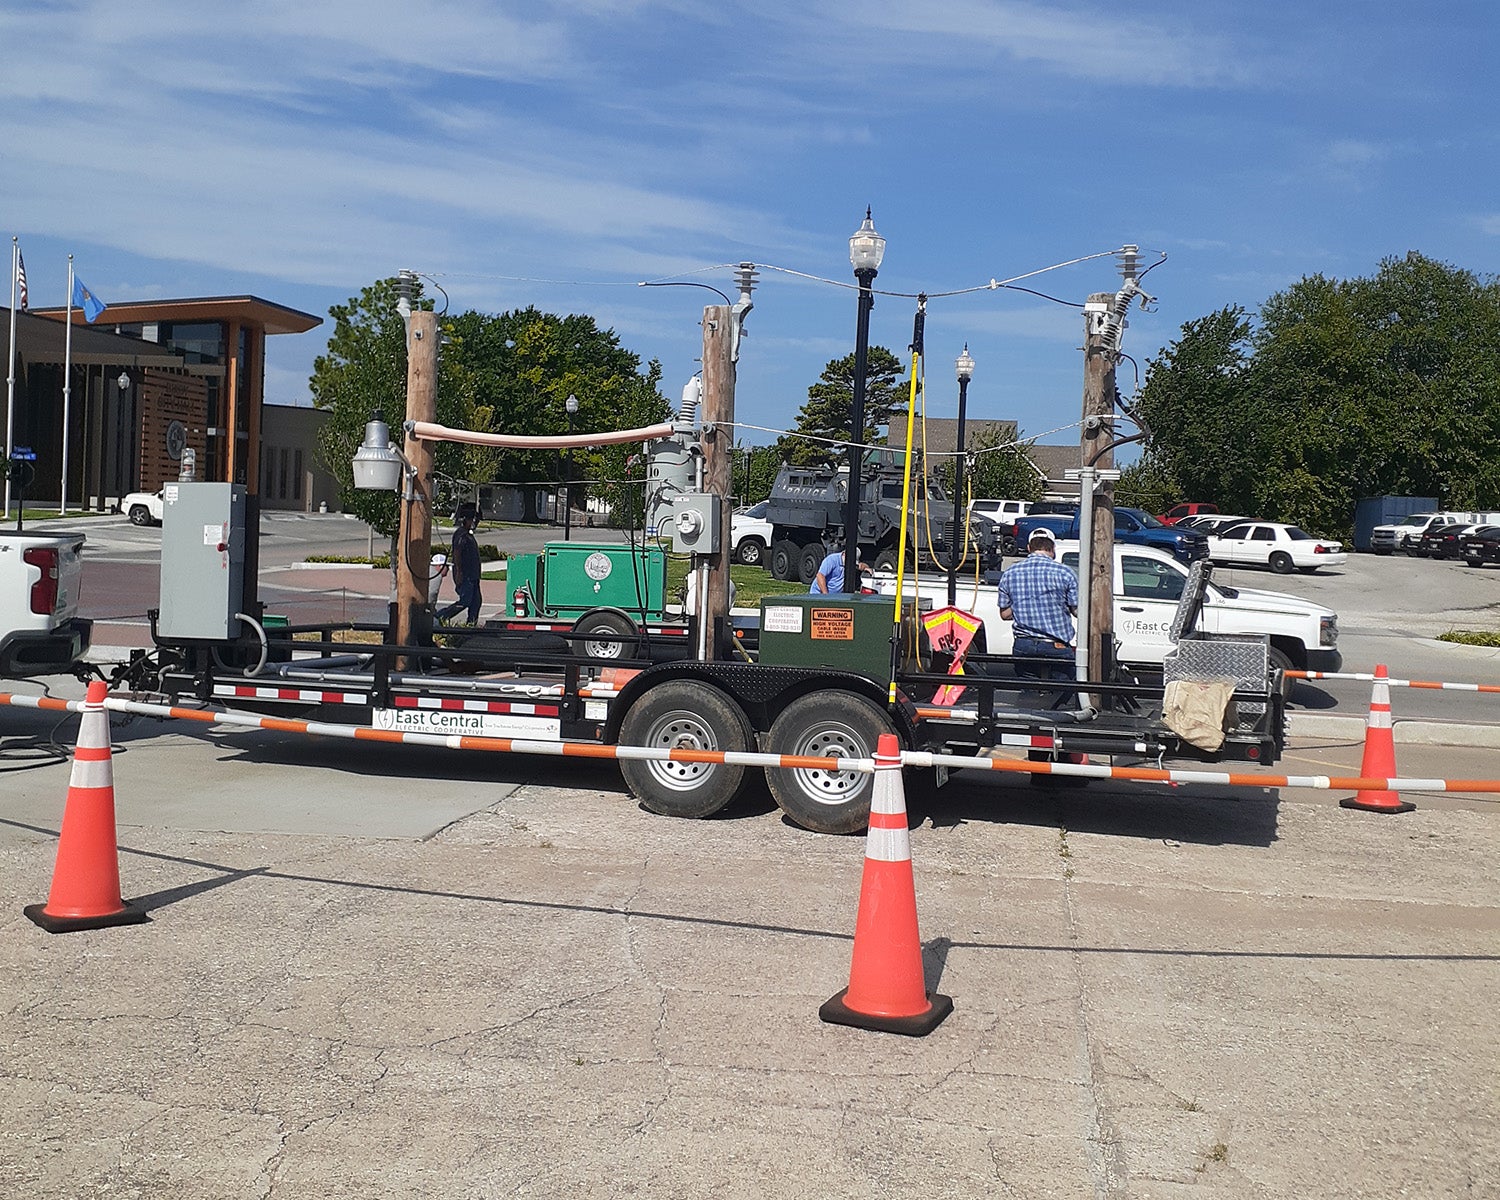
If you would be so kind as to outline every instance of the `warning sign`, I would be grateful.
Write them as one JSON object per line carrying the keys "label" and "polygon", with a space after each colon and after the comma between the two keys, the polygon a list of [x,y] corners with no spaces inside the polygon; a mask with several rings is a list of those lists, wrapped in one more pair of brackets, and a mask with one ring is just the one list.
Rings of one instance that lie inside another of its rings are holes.
{"label": "warning sign", "polygon": [[815,640],[854,641],[854,615],[851,610],[839,608],[815,608],[811,610],[810,629],[810,639]]}

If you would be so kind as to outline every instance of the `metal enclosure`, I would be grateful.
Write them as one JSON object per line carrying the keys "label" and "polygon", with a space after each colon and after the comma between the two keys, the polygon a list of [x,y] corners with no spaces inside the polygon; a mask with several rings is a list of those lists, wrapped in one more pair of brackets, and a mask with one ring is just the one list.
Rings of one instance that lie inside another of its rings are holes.
{"label": "metal enclosure", "polygon": [[232,640],[239,635],[241,623],[235,616],[245,605],[247,488],[238,484],[201,482],[167,482],[163,489],[164,511],[162,537],[159,636],[167,640],[190,639]]}
{"label": "metal enclosure", "polygon": [[720,550],[721,500],[716,494],[695,492],[677,496],[674,501],[671,528],[674,551],[681,553],[715,554]]}
{"label": "metal enclosure", "polygon": [[[590,609],[609,606],[634,614],[644,613],[651,619],[661,619],[665,600],[666,568],[664,551],[653,547],[638,550],[623,545],[565,542],[547,544],[541,557],[539,585],[534,597],[542,613],[551,616],[576,616]],[[507,586],[512,592],[517,584],[509,579]]]}
{"label": "metal enclosure", "polygon": [[846,594],[827,595],[805,594],[762,598],[759,640],[759,661],[764,664],[828,667],[855,671],[889,685],[891,678],[891,642],[895,609],[895,598]]}

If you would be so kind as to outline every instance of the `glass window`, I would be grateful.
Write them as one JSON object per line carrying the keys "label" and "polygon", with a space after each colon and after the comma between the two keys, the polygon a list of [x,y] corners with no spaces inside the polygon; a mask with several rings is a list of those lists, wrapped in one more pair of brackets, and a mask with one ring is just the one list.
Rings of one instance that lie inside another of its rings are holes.
{"label": "glass window", "polygon": [[1311,536],[1297,527],[1289,526],[1285,531],[1287,538],[1292,541],[1311,540]]}
{"label": "glass window", "polygon": [[303,453],[300,448],[293,451],[292,485],[292,498],[300,501],[303,496]]}
{"label": "glass window", "polygon": [[1275,531],[1271,528],[1267,526],[1258,526],[1253,529],[1250,535],[1251,540],[1262,542],[1270,542],[1275,540]]}
{"label": "glass window", "polygon": [[1123,592],[1129,598],[1176,602],[1180,600],[1185,584],[1185,576],[1170,565],[1153,559],[1124,555],[1122,559]]}

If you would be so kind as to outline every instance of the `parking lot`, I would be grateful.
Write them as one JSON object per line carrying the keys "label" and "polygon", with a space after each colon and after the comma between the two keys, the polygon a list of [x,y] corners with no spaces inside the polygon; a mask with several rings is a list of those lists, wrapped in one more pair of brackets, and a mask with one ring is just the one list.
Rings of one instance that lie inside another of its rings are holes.
{"label": "parking lot", "polygon": [[[968,772],[911,812],[914,866],[928,986],[954,997],[955,1013],[924,1040],[821,1024],[817,1007],[847,983],[865,840],[812,835],[785,823],[762,789],[712,821],[668,821],[633,804],[611,765],[343,743],[245,730],[187,731],[140,718],[114,728],[122,890],[151,913],[146,925],[49,937],[20,915],[47,895],[68,768],[38,749],[58,723],[56,714],[5,709],[0,810],[0,1040],[9,1117],[0,1133],[0,1195],[200,1197],[611,1196],[1134,1197],[1481,1196],[1500,1175],[1494,993],[1500,974],[1494,797],[1420,796],[1417,812],[1385,817],[1340,809],[1335,792],[1100,784],[1057,791]],[[1367,647],[1400,671],[1494,681],[1490,652],[1432,642],[1437,622],[1476,628],[1495,577],[1454,564],[1356,557],[1337,578],[1234,573],[1240,585],[1338,595],[1348,660]],[[1401,744],[1403,774],[1500,777],[1500,754],[1464,732],[1464,744]],[[1299,773],[1358,764],[1359,737],[1298,737],[1279,769]],[[1486,699],[1470,693],[1419,697],[1476,724],[1490,721]],[[1353,688],[1352,717],[1369,702],[1366,686]]]}

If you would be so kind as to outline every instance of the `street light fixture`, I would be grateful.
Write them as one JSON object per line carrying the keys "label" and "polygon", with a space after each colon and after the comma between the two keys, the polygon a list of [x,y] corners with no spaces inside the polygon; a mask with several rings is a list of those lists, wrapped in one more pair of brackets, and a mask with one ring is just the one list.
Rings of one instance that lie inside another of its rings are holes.
{"label": "street light fixture", "polygon": [[[564,541],[570,541],[571,517],[571,486],[573,470],[573,448],[569,446],[565,462],[565,483],[563,491],[564,505]],[[579,402],[575,394],[570,394],[565,401],[568,433],[571,437],[574,431],[574,420],[579,408]]]}
{"label": "street light fixture", "polygon": [[952,528],[953,532],[949,548],[948,605],[955,605],[960,540],[963,536],[960,523],[967,478],[965,459],[966,398],[968,385],[973,375],[975,364],[966,343],[955,364],[956,379],[959,385],[958,415],[957,420]]}
{"label": "street light fixture", "polygon": [[869,315],[874,303],[872,285],[883,259],[886,244],[873,225],[869,206],[861,227],[849,239],[850,260],[859,286],[857,327],[851,419],[851,439],[848,452],[848,491],[845,520],[845,558],[844,587],[846,591],[857,592],[859,555],[858,535],[864,431],[864,416],[869,328]]}

